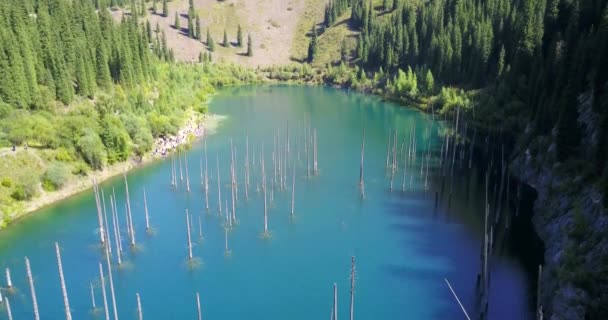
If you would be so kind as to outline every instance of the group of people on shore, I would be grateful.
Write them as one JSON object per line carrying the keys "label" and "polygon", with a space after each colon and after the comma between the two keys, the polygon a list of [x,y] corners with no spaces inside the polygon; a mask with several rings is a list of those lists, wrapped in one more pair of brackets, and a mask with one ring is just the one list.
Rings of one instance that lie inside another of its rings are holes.
{"label": "group of people on shore", "polygon": [[196,119],[192,118],[184,129],[181,129],[176,136],[170,136],[160,137],[155,143],[155,148],[152,153],[152,157],[164,157],[170,152],[174,150],[179,146],[188,142],[190,136],[193,136],[197,138],[201,137],[205,132],[204,126],[201,126],[200,122],[197,122]]}

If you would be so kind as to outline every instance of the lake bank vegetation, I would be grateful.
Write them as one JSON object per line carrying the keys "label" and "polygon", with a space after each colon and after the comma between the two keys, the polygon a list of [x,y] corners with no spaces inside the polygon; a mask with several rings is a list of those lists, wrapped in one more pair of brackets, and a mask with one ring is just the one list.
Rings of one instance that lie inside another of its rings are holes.
{"label": "lake bank vegetation", "polygon": [[76,178],[133,158],[138,159],[151,152],[156,139],[174,135],[193,117],[198,117],[207,112],[207,102],[215,87],[247,82],[252,83],[258,81],[255,72],[235,65],[224,65],[171,63],[171,54],[163,40],[163,35],[151,30],[135,16],[127,16],[120,22],[115,22],[107,9],[96,11],[92,1],[57,1],[15,1],[0,2],[0,27],[0,150],[0,214],[0,226],[8,223],[25,211],[25,203],[43,193],[59,191]]}

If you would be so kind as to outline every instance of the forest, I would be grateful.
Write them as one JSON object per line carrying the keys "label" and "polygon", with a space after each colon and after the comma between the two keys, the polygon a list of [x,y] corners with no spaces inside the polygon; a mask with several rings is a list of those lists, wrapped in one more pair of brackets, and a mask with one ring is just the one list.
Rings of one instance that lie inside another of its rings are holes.
{"label": "forest", "polygon": [[242,82],[255,82],[257,78],[254,73],[237,66],[204,64],[190,65],[171,63],[173,54],[167,47],[164,33],[138,17],[136,12],[124,15],[120,21],[113,18],[108,7],[96,9],[97,1],[83,0],[70,1],[58,0],[46,0],[34,1],[11,0],[0,2],[0,151],[10,153],[13,146],[40,151],[30,156],[19,154],[0,168],[3,177],[0,188],[0,209],[6,220],[22,209],[23,201],[37,197],[40,183],[44,191],[60,190],[73,176],[86,176],[89,171],[102,169],[108,165],[121,162],[133,157],[140,157],[151,151],[155,139],[176,133],[189,115],[206,112],[206,101],[216,86]]}

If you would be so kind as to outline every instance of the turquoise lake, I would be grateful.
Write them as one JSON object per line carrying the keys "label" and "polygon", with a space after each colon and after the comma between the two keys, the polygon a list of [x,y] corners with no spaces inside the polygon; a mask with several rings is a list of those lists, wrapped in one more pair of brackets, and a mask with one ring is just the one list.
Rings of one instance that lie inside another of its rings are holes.
{"label": "turquoise lake", "polygon": [[[205,158],[201,139],[186,154],[192,192],[186,192],[185,180],[175,188],[171,187],[171,157],[132,171],[127,175],[137,246],[135,253],[129,249],[125,227],[125,186],[121,176],[101,184],[109,212],[109,196],[114,188],[125,251],[121,268],[112,257],[112,269],[119,319],[137,319],[136,293],[140,293],[144,319],[197,319],[196,292],[200,293],[203,319],[329,319],[333,303],[333,283],[338,286],[338,318],[349,318],[351,255],[356,257],[355,319],[466,319],[443,278],[448,279],[472,318],[477,318],[476,278],[480,268],[480,252],[483,238],[485,190],[483,170],[467,169],[468,147],[464,162],[457,154],[454,179],[442,185],[438,159],[446,124],[418,111],[389,103],[371,96],[322,87],[282,86],[228,88],[219,92],[210,103],[210,112],[227,117],[206,140],[209,170],[209,211],[205,210],[205,196],[200,177],[200,160]],[[103,310],[92,313],[90,283],[94,285],[97,307],[103,307],[98,265],[102,262],[107,276],[105,256],[99,248],[98,221],[92,189],[25,217],[0,233],[0,287],[6,287],[4,268],[10,268],[15,289],[1,292],[10,299],[14,319],[33,319],[32,303],[25,270],[24,256],[30,259],[42,319],[65,319],[54,244],[60,245],[73,319],[106,319]],[[489,319],[533,319],[533,282],[519,255],[508,248],[495,250],[489,265],[491,272]],[[261,181],[260,153],[263,146],[269,193],[273,177],[272,152],[277,129],[284,149],[288,125],[290,148],[285,192],[275,186],[272,204],[268,195],[268,226],[272,237],[263,240],[264,214]],[[231,256],[225,256],[225,218],[219,216],[216,165],[219,158],[223,215],[226,199],[230,207],[230,141],[235,145],[238,186],[237,223],[227,234]],[[308,178],[304,140],[309,121],[317,136],[319,174]],[[399,165],[391,192],[386,166],[387,145],[394,129],[397,129]],[[417,161],[406,170],[406,191],[402,192],[403,162],[401,146],[415,129]],[[193,254],[201,264],[191,269],[187,262],[186,208],[192,215]],[[365,199],[360,198],[359,175],[362,134],[365,127]],[[245,135],[249,135],[250,173],[249,199],[245,200]],[[143,191],[145,186],[153,235],[145,232]],[[290,218],[293,165],[295,163],[295,219]],[[199,239],[198,219],[201,217],[204,240]],[[0,306],[0,319],[7,319],[4,306]],[[435,191],[442,194],[435,208]],[[430,151],[427,179],[426,155]],[[450,201],[446,195],[452,189]]]}

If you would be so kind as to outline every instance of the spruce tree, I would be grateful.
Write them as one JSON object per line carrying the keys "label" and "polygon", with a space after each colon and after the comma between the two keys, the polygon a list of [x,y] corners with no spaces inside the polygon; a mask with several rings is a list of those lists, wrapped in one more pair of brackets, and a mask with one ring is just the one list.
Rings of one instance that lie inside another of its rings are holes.
{"label": "spruce tree", "polygon": [[152,6],[153,12],[154,14],[158,14],[157,7],[157,1],[159,0],[153,0],[153,8]]}
{"label": "spruce tree", "polygon": [[189,37],[194,39],[195,38],[194,19],[194,11],[191,7],[188,12],[188,35]]}
{"label": "spruce tree", "polygon": [[425,78],[425,90],[427,94],[433,94],[435,85],[434,84],[434,78],[432,73],[430,69],[428,69]]}
{"label": "spruce tree", "polygon": [[237,31],[237,45],[238,47],[242,47],[243,45],[243,41],[241,25],[239,23]]}
{"label": "spruce tree", "polygon": [[152,42],[152,32],[151,25],[149,20],[146,20],[146,24],[145,27],[146,31],[147,39],[148,42]]}
{"label": "spruce tree", "polygon": [[181,28],[180,23],[180,18],[178,12],[175,12],[175,15],[174,28],[178,30],[178,32]]}
{"label": "spruce tree", "polygon": [[169,13],[167,0],[162,0],[163,2],[163,15],[164,17],[168,17]]}
{"label": "spruce tree", "polygon": [[312,63],[316,54],[317,46],[317,32],[314,23],[311,29],[311,34],[312,34],[310,42],[309,42],[307,59],[308,63]]}
{"label": "spruce tree", "polygon": [[229,41],[228,43],[227,33],[225,29],[224,28],[223,41],[223,46],[227,48],[228,46],[229,48]]}
{"label": "spruce tree", "polygon": [[195,37],[197,40],[201,40],[201,21],[199,16],[197,14],[196,19],[196,24]]}
{"label": "spruce tree", "polygon": [[207,46],[209,51],[214,51],[215,46],[214,41],[210,34],[209,28],[207,28],[206,43]]}
{"label": "spruce tree", "polygon": [[253,57],[253,52],[252,45],[253,47],[252,41],[251,34],[248,34],[247,52],[247,56],[251,57],[252,55]]}

